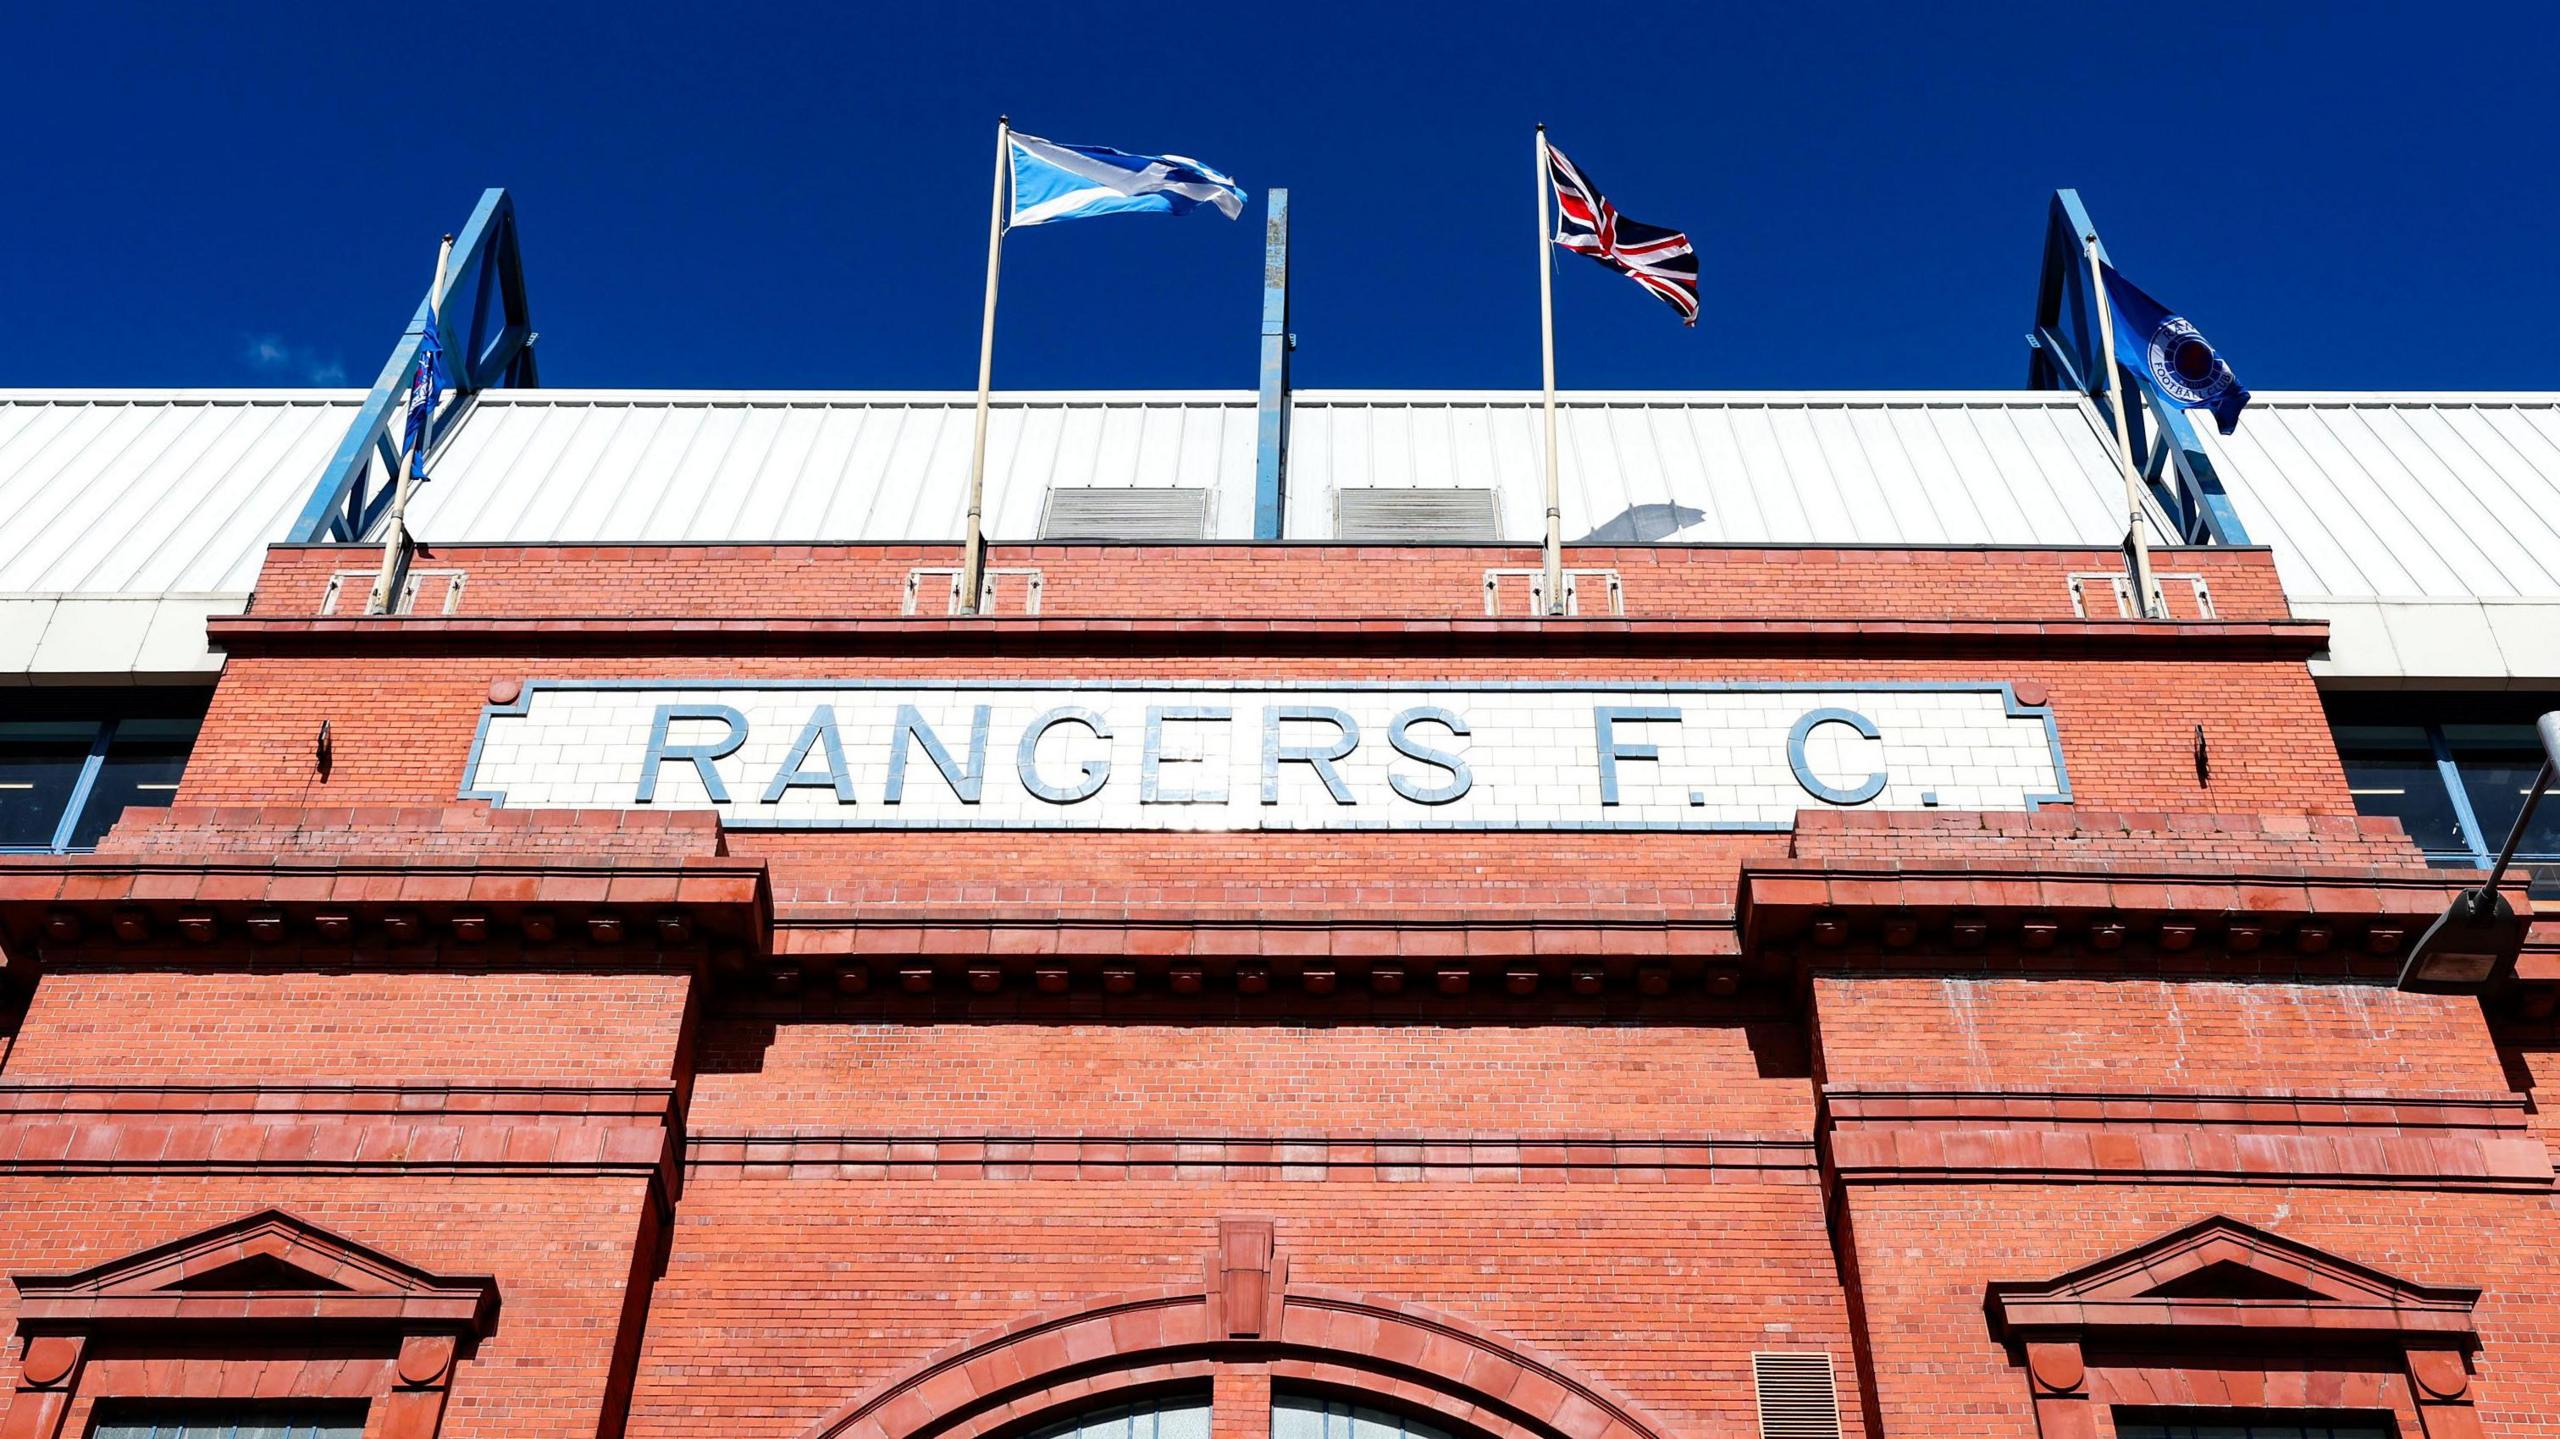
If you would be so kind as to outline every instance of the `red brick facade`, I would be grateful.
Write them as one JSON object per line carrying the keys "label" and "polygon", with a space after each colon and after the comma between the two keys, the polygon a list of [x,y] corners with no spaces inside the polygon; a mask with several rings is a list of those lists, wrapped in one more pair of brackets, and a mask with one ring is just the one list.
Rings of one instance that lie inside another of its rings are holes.
{"label": "red brick facade", "polygon": [[[358,1397],[372,1435],[997,1439],[1100,1403],[1206,1388],[1218,1439],[1263,1439],[1274,1390],[1353,1395],[1451,1434],[1507,1439],[1690,1439],[1759,1434],[1754,1355],[1828,1354],[1846,1435],[2110,1436],[2120,1415],[2165,1409],[2383,1415],[2406,1437],[2560,1434],[2560,1236],[2539,1078],[2553,1076],[2555,944],[2537,935],[2513,983],[2483,998],[2404,995],[2389,980],[2460,877],[2425,869],[2396,826],[2357,820],[2306,665],[2323,631],[2290,618],[2263,551],[2170,552],[2160,567],[2208,582],[2169,624],[2080,615],[2067,578],[2116,558],[2059,551],[1625,549],[1570,557],[1621,576],[1624,613],[1548,621],[1485,613],[1484,572],[1537,563],[1519,550],[1052,547],[999,551],[996,564],[1043,572],[1039,615],[907,616],[907,572],[952,563],[934,547],[453,549],[426,561],[467,575],[452,614],[366,620],[321,614],[327,582],[370,552],[278,547],[248,617],[214,623],[230,659],[175,808],[130,814],[96,855],[0,861],[0,1439],[79,1435],[102,1397]],[[532,678],[843,677],[892,678],[2003,682],[2053,711],[2074,801],[2025,814],[1806,812],[1787,833],[727,831],[708,814],[502,809],[455,797],[482,710]]]}

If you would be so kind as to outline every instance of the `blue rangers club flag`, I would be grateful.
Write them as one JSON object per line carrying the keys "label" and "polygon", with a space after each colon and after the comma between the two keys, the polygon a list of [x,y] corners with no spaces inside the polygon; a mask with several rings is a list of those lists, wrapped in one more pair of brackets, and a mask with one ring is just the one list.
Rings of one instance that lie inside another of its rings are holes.
{"label": "blue rangers club flag", "polygon": [[403,445],[405,452],[412,457],[411,469],[422,475],[425,449],[430,437],[430,424],[443,389],[449,379],[444,363],[438,324],[431,318],[420,344],[407,403]]}
{"label": "blue rangers club flag", "polygon": [[2143,375],[2162,396],[2181,408],[2211,410],[2223,435],[2231,435],[2251,395],[2237,380],[2230,366],[2186,318],[2174,314],[2112,268],[2101,263],[2120,361]]}
{"label": "blue rangers club flag", "polygon": [[1009,228],[1118,213],[1185,213],[1207,204],[1232,220],[1240,216],[1245,194],[1232,178],[1186,156],[1133,154],[1103,147],[1067,145],[1018,133],[1009,134]]}

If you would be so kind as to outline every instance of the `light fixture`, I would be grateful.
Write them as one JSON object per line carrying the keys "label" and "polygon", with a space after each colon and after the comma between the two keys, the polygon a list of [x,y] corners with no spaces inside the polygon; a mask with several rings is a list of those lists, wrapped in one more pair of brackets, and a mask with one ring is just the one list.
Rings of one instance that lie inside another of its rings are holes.
{"label": "light fixture", "polygon": [[2505,978],[2513,969],[2529,925],[2499,893],[2500,883],[2541,799],[2560,767],[2560,710],[2542,715],[2535,726],[2545,759],[2485,883],[2456,896],[2445,913],[2430,926],[2413,947],[2398,980],[2398,989],[2414,993],[2477,994]]}

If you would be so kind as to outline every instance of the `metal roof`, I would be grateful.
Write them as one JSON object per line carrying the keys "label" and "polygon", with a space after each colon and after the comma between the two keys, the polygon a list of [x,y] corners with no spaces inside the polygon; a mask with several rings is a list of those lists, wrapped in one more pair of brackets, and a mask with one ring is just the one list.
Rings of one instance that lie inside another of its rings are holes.
{"label": "metal roof", "polygon": [[283,534],[351,424],[363,391],[24,391],[0,393],[0,595],[246,594],[254,584],[266,545]]}
{"label": "metal roof", "polygon": [[[482,391],[431,462],[432,479],[411,503],[411,526],[419,535],[440,541],[825,541],[956,540],[963,531],[975,399],[968,393],[611,392],[540,389]],[[984,523],[993,539],[1026,540],[1038,535],[1044,499],[1051,487],[1185,487],[1211,490],[1210,536],[1243,540],[1253,533],[1256,397],[1238,393],[1003,394],[991,405]]]}
{"label": "metal roof", "polygon": [[2255,542],[2272,545],[2289,593],[2299,597],[2415,598],[2560,597],[2560,395],[2260,394],[2228,438],[2201,427],[2207,449]]}
{"label": "metal roof", "polygon": [[[1776,543],[2115,544],[2120,486],[2089,407],[2076,396],[2023,392],[1985,395],[1574,395],[1560,403],[1560,462],[1568,536],[1596,540],[1717,540]],[[961,530],[973,402],[968,394],[684,393],[483,391],[439,454],[411,514],[418,533],[449,541],[950,540]],[[999,395],[990,420],[986,524],[994,539],[1033,539],[1050,487],[1187,487],[1211,492],[1210,536],[1234,541],[1252,536],[1255,410],[1249,392]],[[1288,537],[1331,538],[1337,491],[1347,487],[1492,489],[1505,539],[1532,543],[1542,535],[1539,410],[1535,393],[1308,392],[1292,397]]]}
{"label": "metal roof", "polygon": [[2450,684],[2547,689],[2560,679],[2560,394],[2265,394],[2261,393],[2228,438],[2200,425],[2202,442],[2254,541],[2269,545],[2295,611],[2331,622],[2331,656],[2314,667],[2330,684],[2393,687]]}
{"label": "metal roof", "polygon": [[[2122,482],[2092,406],[2074,394],[2023,391],[1943,393],[1575,393],[1559,401],[1559,467],[1563,525],[1568,542],[1655,542],[2115,545],[2123,539]],[[1291,414],[1287,529],[1291,538],[1328,538],[1338,491],[1356,486],[1488,488],[1495,492],[1505,539],[1533,544],[1543,537],[1542,416],[1538,393],[1300,392]],[[2167,523],[2154,514],[2155,538],[2167,543]]]}
{"label": "metal roof", "polygon": [[[2334,675],[2386,683],[2447,676],[2511,684],[2560,677],[2560,395],[2261,394],[2234,436],[2202,440],[2254,539],[2269,545],[2298,609],[2336,623]],[[1573,393],[1560,400],[1564,521],[1574,542],[2115,545],[2120,487],[2095,410],[2068,392]],[[477,393],[452,421],[410,518],[433,541],[944,541],[960,532],[973,403],[969,393],[653,392],[494,389]],[[127,603],[184,599],[197,609],[235,608],[339,444],[363,397],[354,391],[29,391],[0,394],[0,595],[18,632],[42,604],[52,653],[94,648],[70,607],[118,601],[112,625],[165,651],[196,622]],[[1206,492],[1211,538],[1248,539],[1253,516],[1255,397],[1244,391],[1004,393],[993,406],[987,520],[995,539],[1034,539],[1052,488],[1180,488]],[[1297,391],[1292,402],[1287,535],[1331,538],[1341,493],[1354,489],[1486,491],[1504,539],[1533,544],[1541,534],[1539,397],[1533,392]],[[0,646],[0,670],[50,664],[13,658]]]}

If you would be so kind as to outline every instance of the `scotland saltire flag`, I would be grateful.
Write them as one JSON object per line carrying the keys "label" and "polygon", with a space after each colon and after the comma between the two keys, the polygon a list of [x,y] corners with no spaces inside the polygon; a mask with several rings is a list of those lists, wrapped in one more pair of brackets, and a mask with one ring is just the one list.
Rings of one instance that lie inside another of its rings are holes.
{"label": "scotland saltire flag", "polygon": [[1684,323],[1694,327],[1699,311],[1697,260],[1689,238],[1682,232],[1649,225],[1623,217],[1581,170],[1550,144],[1546,151],[1560,215],[1554,244],[1587,256],[1627,275],[1680,313]]}
{"label": "scotland saltire flag", "polygon": [[2238,382],[2230,366],[2190,322],[2172,312],[2101,261],[2120,361],[2137,367],[2163,396],[2183,408],[2211,410],[2223,435],[2231,435],[2251,394]]}
{"label": "scotland saltire flag", "polygon": [[432,319],[424,334],[417,354],[406,412],[403,447],[413,458],[412,469],[423,474],[424,451],[429,435],[429,425],[449,376],[445,368],[438,326]]}
{"label": "scotland saltire flag", "polygon": [[1206,204],[1233,220],[1240,215],[1245,195],[1233,179],[1189,157],[1132,154],[1104,147],[1066,145],[1014,132],[1009,138],[1010,201],[1009,228],[1118,213],[1184,213]]}

